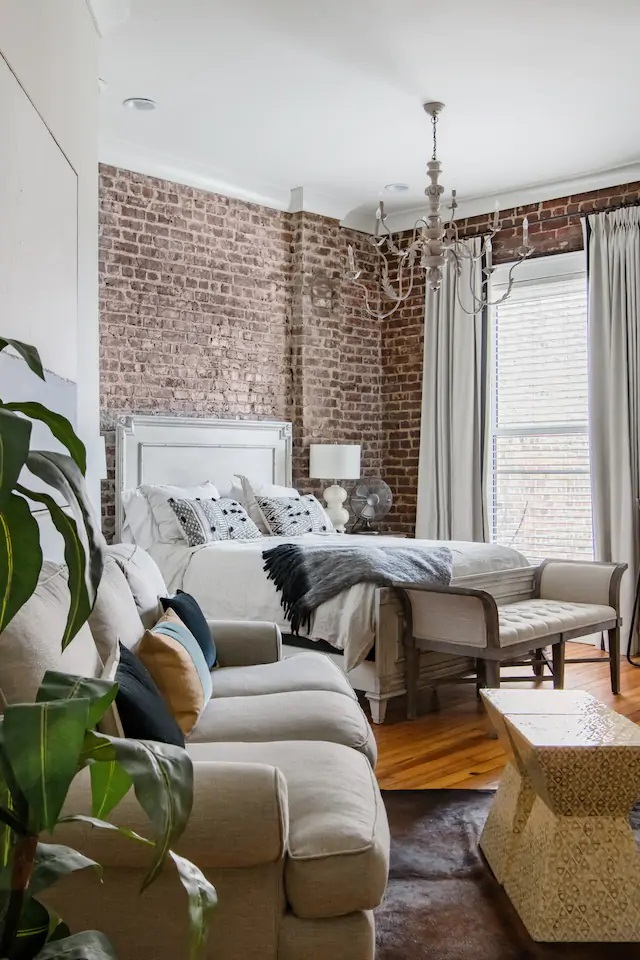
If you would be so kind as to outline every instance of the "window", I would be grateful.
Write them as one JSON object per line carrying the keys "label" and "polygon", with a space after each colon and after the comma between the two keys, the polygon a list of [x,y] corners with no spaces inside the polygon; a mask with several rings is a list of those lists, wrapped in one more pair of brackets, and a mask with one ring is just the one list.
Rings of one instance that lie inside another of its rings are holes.
{"label": "window", "polygon": [[[510,298],[493,309],[492,472],[490,512],[493,541],[519,550],[532,562],[548,557],[593,559],[588,423],[587,314],[586,281],[583,256],[570,254],[530,261],[520,268],[522,279],[514,285]],[[496,272],[493,299],[505,291],[506,270]]]}

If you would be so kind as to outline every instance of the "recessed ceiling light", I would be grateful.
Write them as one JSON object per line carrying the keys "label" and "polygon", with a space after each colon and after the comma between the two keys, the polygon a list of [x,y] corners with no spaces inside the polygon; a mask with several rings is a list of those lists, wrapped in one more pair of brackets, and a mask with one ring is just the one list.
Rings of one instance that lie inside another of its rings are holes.
{"label": "recessed ceiling light", "polygon": [[132,109],[140,111],[152,111],[156,109],[156,103],[154,100],[147,98],[134,97],[123,100],[123,106],[129,109]]}
{"label": "recessed ceiling light", "polygon": [[385,190],[391,193],[401,193],[405,192],[409,190],[409,185],[405,183],[396,182],[398,183],[390,183],[385,186]]}

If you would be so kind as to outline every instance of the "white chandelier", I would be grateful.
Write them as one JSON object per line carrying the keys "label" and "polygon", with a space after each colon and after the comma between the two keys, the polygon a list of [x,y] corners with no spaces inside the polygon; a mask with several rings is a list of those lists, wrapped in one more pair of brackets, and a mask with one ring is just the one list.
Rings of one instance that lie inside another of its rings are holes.
{"label": "white chandelier", "polygon": [[[460,307],[471,316],[488,307],[503,302],[510,295],[514,281],[514,271],[534,250],[529,244],[527,217],[522,221],[522,244],[515,250],[516,260],[510,268],[505,293],[495,301],[490,300],[490,279],[494,270],[492,258],[492,240],[503,227],[496,208],[491,226],[483,237],[480,253],[474,255],[467,244],[459,238],[457,225],[453,218],[457,208],[456,191],[452,190],[449,216],[443,219],[442,196],[445,189],[439,182],[443,164],[437,159],[437,123],[444,106],[442,102],[426,102],[423,108],[431,118],[433,138],[433,153],[427,164],[427,174],[431,183],[424,189],[427,200],[427,214],[416,221],[410,238],[396,243],[388,226],[383,202],[380,202],[376,215],[375,235],[370,239],[379,257],[380,285],[383,296],[393,304],[389,309],[380,311],[371,306],[368,286],[361,280],[362,270],[357,268],[353,247],[349,244],[347,279],[357,284],[364,292],[367,312],[381,320],[389,316],[411,297],[416,283],[418,269],[424,271],[426,281],[432,291],[440,290],[446,265],[450,263],[460,278],[465,260],[470,265],[469,274],[470,301],[466,305],[461,297],[460,282],[455,284]],[[481,271],[480,283],[474,282],[475,269]]]}

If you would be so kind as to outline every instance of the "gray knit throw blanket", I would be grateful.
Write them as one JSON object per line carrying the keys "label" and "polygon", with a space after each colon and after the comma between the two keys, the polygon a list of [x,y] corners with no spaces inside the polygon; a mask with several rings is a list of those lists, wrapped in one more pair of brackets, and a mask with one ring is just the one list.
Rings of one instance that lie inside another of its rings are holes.
{"label": "gray knit throw blanket", "polygon": [[310,630],[311,614],[323,603],[345,590],[361,582],[370,582],[380,586],[390,586],[396,583],[419,583],[443,586],[450,585],[452,574],[452,553],[447,547],[423,549],[348,546],[348,540],[342,548],[332,544],[308,546],[287,543],[263,552],[264,569],[281,594],[281,603],[294,635],[302,629]]}

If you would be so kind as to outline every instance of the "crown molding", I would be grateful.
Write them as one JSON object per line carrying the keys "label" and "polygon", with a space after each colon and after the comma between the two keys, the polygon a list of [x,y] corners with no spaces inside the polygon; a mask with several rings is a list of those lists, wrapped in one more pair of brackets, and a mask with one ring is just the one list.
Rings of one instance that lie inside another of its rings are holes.
{"label": "crown molding", "polygon": [[[177,183],[185,184],[210,192],[278,210],[292,212],[304,211],[340,221],[342,226],[372,235],[375,229],[375,210],[367,205],[350,208],[348,203],[341,198],[306,187],[289,188],[265,182],[239,183],[227,174],[173,155],[144,150],[127,141],[109,138],[102,141],[100,147],[100,162]],[[589,173],[570,179],[552,181],[479,197],[459,198],[456,220],[492,212],[497,200],[501,210],[588,192],[629,182],[640,181],[640,160],[618,167]],[[387,215],[387,224],[392,233],[412,229],[416,220],[424,215],[427,206],[422,204],[391,212]]]}
{"label": "crown molding", "polygon": [[213,170],[205,165],[195,164],[177,156],[142,150],[138,146],[127,141],[109,138],[101,141],[99,153],[100,162],[172,182],[186,185],[239,200],[280,210],[289,210],[291,201],[291,191],[272,184],[254,182],[250,187],[231,181],[223,172]]}
{"label": "crown molding", "polygon": [[[520,187],[509,191],[471,198],[458,197],[459,206],[455,219],[459,220],[492,212],[497,201],[501,210],[505,210],[524,205],[562,198],[631,182],[640,181],[640,160],[617,167],[585,174],[573,178]],[[392,232],[399,232],[413,228],[415,221],[426,214],[426,204],[388,213],[387,225]],[[372,215],[370,227],[359,227],[367,232],[373,232],[375,221]],[[366,223],[366,218],[361,222]]]}
{"label": "crown molding", "polygon": [[102,38],[128,20],[132,11],[132,0],[85,0],[98,34]]}
{"label": "crown molding", "polygon": [[335,196],[306,187],[298,187],[291,190],[289,212],[306,212],[337,220],[343,223],[343,218],[347,217],[350,207],[349,203]]}

